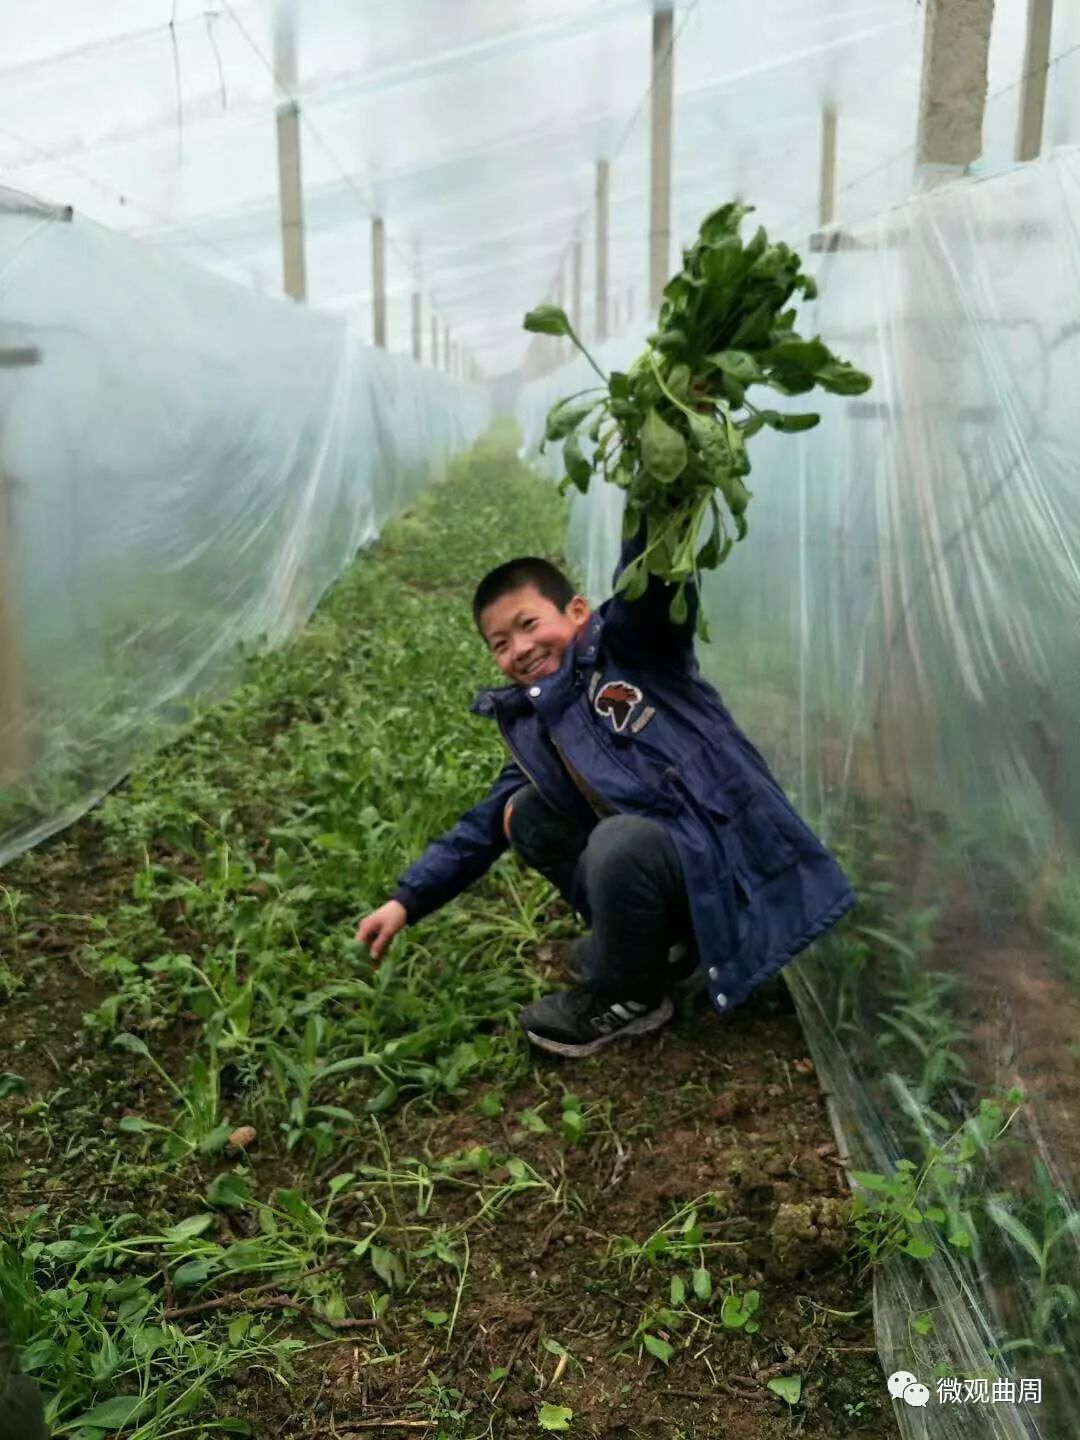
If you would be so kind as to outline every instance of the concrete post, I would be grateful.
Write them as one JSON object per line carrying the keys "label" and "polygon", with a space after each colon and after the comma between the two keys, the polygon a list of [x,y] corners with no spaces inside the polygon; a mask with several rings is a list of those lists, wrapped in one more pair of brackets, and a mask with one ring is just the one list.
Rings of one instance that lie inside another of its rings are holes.
{"label": "concrete post", "polygon": [[674,20],[672,9],[665,8],[654,12],[652,35],[651,140],[650,258],[650,306],[657,310],[662,302],[663,290],[669,278],[671,238],[672,130]]}
{"label": "concrete post", "polygon": [[577,334],[581,336],[582,314],[582,274],[583,248],[580,238],[574,240],[572,255],[572,271],[571,324]]}
{"label": "concrete post", "polygon": [[29,767],[27,724],[27,704],[24,661],[16,608],[14,554],[8,498],[11,483],[0,468],[0,783],[14,783],[25,777]]}
{"label": "concrete post", "polygon": [[387,341],[386,310],[385,251],[385,234],[384,223],[381,218],[374,218],[372,224],[372,272],[373,294],[373,338],[375,346],[386,349]]}
{"label": "concrete post", "polygon": [[917,146],[918,165],[965,167],[977,160],[982,151],[982,129],[988,82],[988,62],[994,0],[926,0],[926,11]]}
{"label": "concrete post", "polygon": [[[9,499],[13,486],[10,478],[5,472],[0,451],[0,783],[15,783],[25,778],[30,767],[29,720],[25,675],[25,664],[19,626],[16,596],[13,529]],[[41,352],[36,346],[0,349],[0,369],[20,369],[41,363]]]}
{"label": "concrete post", "polygon": [[831,224],[835,216],[836,192],[836,162],[837,116],[835,109],[831,105],[827,105],[822,116],[821,155],[819,202],[819,224],[823,226]]}
{"label": "concrete post", "polygon": [[419,364],[422,358],[421,349],[422,326],[421,303],[421,296],[419,291],[414,291],[412,295],[412,351],[414,360]]}
{"label": "concrete post", "polygon": [[1015,159],[1023,163],[1037,158],[1042,148],[1043,131],[1053,16],[1053,0],[1028,0],[1027,28],[1020,97]]}
{"label": "concrete post", "polygon": [[[294,101],[287,99],[277,107],[276,120],[284,290],[294,301],[306,301],[306,275],[299,107]],[[295,92],[296,82],[295,34],[291,14],[283,8],[279,13],[275,33],[275,72],[280,82],[291,92]]]}
{"label": "concrete post", "polygon": [[608,268],[610,168],[608,160],[597,161],[596,183],[596,340],[602,341],[608,338]]}

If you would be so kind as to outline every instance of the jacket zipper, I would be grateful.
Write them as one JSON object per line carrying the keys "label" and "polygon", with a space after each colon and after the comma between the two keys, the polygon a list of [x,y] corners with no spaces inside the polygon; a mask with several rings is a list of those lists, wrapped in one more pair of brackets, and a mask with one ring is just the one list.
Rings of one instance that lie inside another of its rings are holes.
{"label": "jacket zipper", "polygon": [[557,809],[558,807],[551,805],[551,801],[545,794],[535,777],[524,763],[507,736],[501,719],[496,712],[496,719],[499,730],[505,744],[511,756],[541,797],[550,808]]}
{"label": "jacket zipper", "polygon": [[[552,735],[551,740],[552,746],[562,762],[567,774],[598,819],[606,819],[606,813],[600,810],[586,790],[583,779],[575,767],[570,765],[557,742]],[[599,793],[595,792],[598,798],[609,804]],[[615,807],[611,806],[611,812],[615,813]]]}

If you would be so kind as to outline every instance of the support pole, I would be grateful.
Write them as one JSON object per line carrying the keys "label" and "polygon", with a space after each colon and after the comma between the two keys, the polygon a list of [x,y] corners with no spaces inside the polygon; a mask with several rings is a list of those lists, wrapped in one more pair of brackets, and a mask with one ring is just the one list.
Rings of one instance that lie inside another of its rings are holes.
{"label": "support pole", "polygon": [[819,224],[823,226],[831,224],[835,216],[836,192],[836,163],[837,115],[835,109],[830,105],[826,105],[822,117],[820,185],[819,198]]}
{"label": "support pole", "polygon": [[387,341],[386,324],[385,238],[384,221],[380,218],[375,218],[372,223],[372,272],[373,294],[373,339],[376,346],[385,349]]}
{"label": "support pole", "polygon": [[597,162],[596,183],[596,340],[602,342],[608,338],[608,267],[610,166],[606,159]]}
{"label": "support pole", "polygon": [[[29,770],[29,715],[25,676],[25,663],[17,612],[14,531],[10,502],[13,485],[3,466],[0,450],[0,783],[15,783],[25,778]],[[0,349],[0,369],[20,369],[40,364],[42,352],[35,346]]]}
{"label": "support pole", "polygon": [[432,368],[438,368],[438,321],[433,313],[430,319],[430,363]]}
{"label": "support pole", "polygon": [[412,347],[413,359],[419,364],[422,358],[421,349],[422,325],[421,302],[421,296],[419,291],[414,291],[412,295]]}
{"label": "support pole", "polygon": [[1040,154],[1042,143],[1053,17],[1053,0],[1028,0],[1027,29],[1020,96],[1015,158],[1021,162],[1033,160]]}
{"label": "support pole", "polygon": [[963,168],[977,160],[982,151],[982,130],[988,83],[988,60],[994,0],[927,0],[917,141],[918,165]]}
{"label": "support pole", "polygon": [[25,668],[16,609],[13,531],[10,515],[9,496],[12,484],[0,468],[0,784],[17,782],[25,777],[28,770],[27,700],[25,682]]}
{"label": "support pole", "polygon": [[450,374],[450,351],[451,347],[449,327],[444,324],[443,333],[442,367],[446,373]]}
{"label": "support pole", "polygon": [[[299,107],[293,100],[288,99],[277,108],[276,118],[284,287],[286,294],[301,304],[306,300],[306,275]],[[278,79],[289,92],[296,92],[296,60],[295,37],[291,13],[283,7],[279,13],[275,37],[275,72]]]}
{"label": "support pole", "polygon": [[[563,261],[560,259],[555,286],[555,305],[565,313],[567,301]],[[569,342],[560,337],[555,343],[555,357],[557,362],[562,361],[566,352],[570,347]]]}
{"label": "support pole", "polygon": [[672,133],[674,39],[673,12],[669,7],[654,12],[652,36],[651,140],[650,263],[650,306],[659,310],[669,276],[671,233]]}
{"label": "support pole", "polygon": [[580,238],[574,240],[572,255],[572,268],[571,323],[576,333],[581,336],[582,314],[582,276],[583,248]]}

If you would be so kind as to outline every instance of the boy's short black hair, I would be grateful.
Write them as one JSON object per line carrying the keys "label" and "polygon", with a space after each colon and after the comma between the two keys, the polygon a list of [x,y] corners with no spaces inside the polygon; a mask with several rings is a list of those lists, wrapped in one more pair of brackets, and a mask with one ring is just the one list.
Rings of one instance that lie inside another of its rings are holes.
{"label": "boy's short black hair", "polygon": [[502,564],[486,574],[477,587],[473,601],[473,619],[479,630],[481,612],[505,595],[531,585],[543,596],[564,612],[577,592],[565,574],[556,566],[543,558],[530,556],[516,558]]}

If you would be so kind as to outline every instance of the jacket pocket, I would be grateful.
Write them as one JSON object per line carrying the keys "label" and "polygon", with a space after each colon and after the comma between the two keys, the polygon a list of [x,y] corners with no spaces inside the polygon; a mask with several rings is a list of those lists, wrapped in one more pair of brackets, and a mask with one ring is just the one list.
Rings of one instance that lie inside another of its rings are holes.
{"label": "jacket pocket", "polygon": [[787,871],[798,863],[798,853],[769,812],[768,800],[756,794],[733,816],[732,829],[744,862],[739,868],[744,872],[742,877],[752,891],[755,885],[763,884]]}

